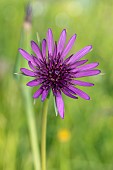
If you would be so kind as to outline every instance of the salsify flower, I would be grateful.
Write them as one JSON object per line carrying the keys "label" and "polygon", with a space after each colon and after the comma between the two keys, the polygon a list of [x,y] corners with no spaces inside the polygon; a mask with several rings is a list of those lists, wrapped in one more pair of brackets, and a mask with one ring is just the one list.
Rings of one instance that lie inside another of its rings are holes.
{"label": "salsify flower", "polygon": [[85,60],[79,60],[92,50],[92,46],[90,45],[83,48],[79,51],[77,53],[70,55],[67,59],[66,57],[69,52],[74,44],[76,39],[76,34],[73,35],[65,46],[66,40],[66,30],[64,29],[61,33],[61,34],[57,44],[53,38],[52,30],[48,28],[47,34],[47,38],[42,40],[41,48],[33,41],[31,41],[31,47],[35,55],[30,54],[23,49],[18,49],[21,54],[28,62],[30,69],[22,68],[20,69],[22,73],[23,74],[27,76],[34,77],[34,80],[31,81],[27,83],[27,86],[39,86],[38,90],[34,93],[33,98],[38,98],[41,94],[41,100],[44,101],[47,97],[50,90],[51,89],[54,96],[57,110],[61,118],[64,118],[64,104],[62,96],[62,92],[63,93],[68,96],[75,99],[78,99],[78,96],[86,100],[90,100],[90,99],[89,95],[84,92],[76,87],[79,86],[93,86],[94,84],[89,82],[85,82],[77,79],[84,77],[96,75],[100,73],[100,70],[96,69],[95,68],[100,64],[96,62],[95,62],[88,64],[85,63],[89,60],[83,59]]}

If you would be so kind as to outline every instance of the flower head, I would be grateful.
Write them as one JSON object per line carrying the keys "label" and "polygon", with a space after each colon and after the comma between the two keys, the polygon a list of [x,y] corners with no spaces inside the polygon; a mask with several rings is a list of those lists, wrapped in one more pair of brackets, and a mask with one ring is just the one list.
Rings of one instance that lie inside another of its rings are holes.
{"label": "flower head", "polygon": [[76,87],[79,86],[91,86],[95,85],[89,82],[85,82],[77,79],[84,77],[96,75],[100,73],[100,70],[96,69],[95,68],[100,64],[96,62],[88,64],[85,63],[89,60],[79,60],[92,50],[92,46],[90,45],[85,47],[76,53],[72,55],[67,58],[65,58],[71,49],[75,42],[76,38],[76,34],[71,37],[67,44],[68,45],[65,45],[66,39],[66,30],[64,29],[61,33],[61,34],[57,44],[53,38],[52,30],[48,28],[47,37],[47,38],[42,40],[42,46],[40,50],[39,46],[33,41],[31,41],[31,47],[36,56],[32,55],[31,55],[24,50],[23,49],[19,49],[19,51],[24,58],[28,61],[28,64],[30,68],[30,70],[23,68],[20,69],[22,73],[23,74],[27,76],[34,77],[34,80],[31,81],[27,83],[27,86],[39,86],[38,90],[34,93],[33,98],[38,98],[41,94],[41,98],[43,102],[44,101],[48,95],[48,94],[51,88],[55,99],[56,105],[58,112],[62,119],[63,117],[64,119],[64,103],[62,97],[62,93],[63,93],[68,96],[75,99],[78,99],[78,96],[86,100],[88,100],[91,98],[86,93]]}

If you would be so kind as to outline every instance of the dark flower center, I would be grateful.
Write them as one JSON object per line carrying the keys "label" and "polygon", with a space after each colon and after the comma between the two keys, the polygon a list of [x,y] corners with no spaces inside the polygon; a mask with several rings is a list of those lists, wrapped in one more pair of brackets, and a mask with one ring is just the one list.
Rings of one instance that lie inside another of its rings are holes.
{"label": "dark flower center", "polygon": [[[61,89],[64,85],[66,85],[69,80],[70,76],[68,69],[68,68],[64,62],[63,64],[63,60],[59,60],[59,58],[58,56],[56,60],[56,58],[54,59],[49,60],[45,62],[45,69],[44,68],[40,70],[42,70],[42,72],[41,76],[44,80],[44,84],[43,82],[44,88],[48,89],[46,88],[52,88],[53,90],[57,90]],[[44,69],[45,71],[46,69],[46,73],[44,75]]]}

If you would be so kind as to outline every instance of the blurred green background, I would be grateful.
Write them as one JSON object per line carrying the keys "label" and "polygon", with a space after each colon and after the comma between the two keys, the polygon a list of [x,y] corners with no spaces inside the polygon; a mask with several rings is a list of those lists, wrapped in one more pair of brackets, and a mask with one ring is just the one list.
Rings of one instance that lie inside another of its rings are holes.
{"label": "blurred green background", "polygon": [[[47,132],[47,170],[113,170],[113,35],[113,1],[99,0],[35,0],[30,3],[32,3],[32,37],[31,39],[36,41],[36,32],[38,32],[41,39],[46,36],[46,32],[48,28],[52,28],[55,39],[57,40],[62,29],[66,27],[68,35],[67,39],[76,32],[77,35],[77,39],[72,51],[75,52],[85,46],[91,44],[93,45],[93,51],[86,56],[90,62],[94,61],[101,62],[99,67],[104,75],[101,75],[84,79],[95,83],[95,86],[91,88],[83,88],[91,97],[91,101],[86,101],[80,98],[79,100],[74,100],[64,96],[65,106],[65,117],[62,121],[60,117],[56,117],[54,109],[53,98],[50,99],[49,106]],[[22,36],[22,29],[25,16],[25,8],[29,1],[21,0],[17,1],[13,0],[0,0],[0,170],[34,170],[33,159],[29,133],[28,123],[25,108],[25,103],[22,97],[18,81],[15,80],[13,76],[13,70],[19,47],[22,47],[20,40]],[[39,98],[33,106],[35,110],[35,117],[38,136],[40,146],[41,120],[41,116],[42,104]],[[30,41],[28,45],[30,48]],[[23,84],[25,85],[27,81]]]}

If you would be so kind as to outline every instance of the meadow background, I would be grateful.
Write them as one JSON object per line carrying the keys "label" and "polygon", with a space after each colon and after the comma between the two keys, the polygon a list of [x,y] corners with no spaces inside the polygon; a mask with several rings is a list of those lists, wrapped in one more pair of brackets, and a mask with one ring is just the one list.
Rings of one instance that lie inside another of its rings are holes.
{"label": "meadow background", "polygon": [[[46,32],[48,28],[52,28],[55,39],[58,40],[59,34],[63,28],[67,28],[67,39],[76,32],[77,36],[77,39],[72,51],[72,53],[87,45],[93,44],[93,51],[86,56],[90,62],[96,61],[100,63],[99,67],[104,75],[100,75],[84,79],[95,83],[95,86],[91,88],[83,88],[91,97],[91,101],[86,101],[80,98],[79,100],[70,99],[64,95],[65,107],[65,117],[63,121],[59,116],[56,118],[54,109],[53,98],[51,97],[49,104],[47,134],[47,170],[113,170],[113,1],[99,0],[35,0],[31,1],[32,11],[32,34],[29,39],[37,41],[36,32],[39,34],[41,39],[46,36]],[[18,55],[18,48],[23,46],[20,41],[23,36],[23,23],[25,19],[26,11],[25,11],[28,1],[18,0],[19,1],[11,0],[0,0],[0,170],[35,170],[33,163],[33,158],[29,133],[28,121],[25,108],[25,102],[23,99],[19,81],[16,81],[13,75],[16,58]],[[42,104],[39,98],[34,106],[35,119],[40,148],[41,124],[41,116]],[[30,47],[30,41],[26,46]],[[27,81],[24,79],[24,86]],[[33,95],[34,88],[32,92]]]}

